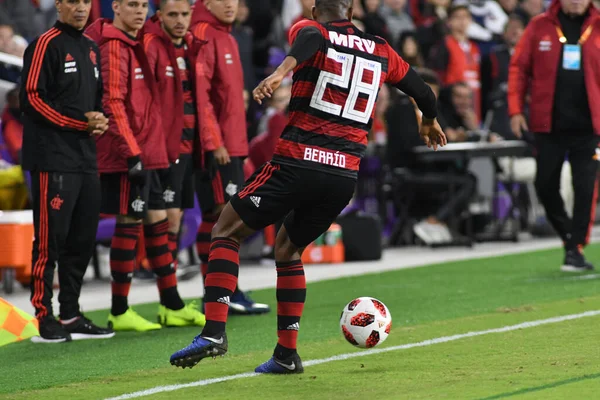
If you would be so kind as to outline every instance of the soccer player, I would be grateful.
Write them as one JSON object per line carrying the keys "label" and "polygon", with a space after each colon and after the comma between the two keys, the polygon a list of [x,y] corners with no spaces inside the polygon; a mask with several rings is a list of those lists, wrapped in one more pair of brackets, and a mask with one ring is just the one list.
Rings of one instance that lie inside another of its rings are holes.
{"label": "soccer player", "polygon": [[146,22],[144,30],[144,46],[153,74],[158,82],[162,103],[161,113],[166,137],[166,143],[170,166],[168,173],[163,174],[163,197],[166,204],[169,223],[169,247],[176,265],[178,252],[178,240],[183,209],[194,207],[194,190],[192,153],[197,147],[196,139],[201,142],[200,148],[209,151],[215,150],[215,144],[210,135],[204,135],[199,139],[199,117],[202,113],[202,108],[209,102],[207,89],[203,87],[205,80],[194,78],[198,71],[202,71],[203,55],[203,43],[193,37],[189,30],[192,10],[190,0],[161,0],[160,9],[152,19]]}
{"label": "soccer player", "polygon": [[117,222],[111,246],[110,260],[112,280],[112,305],[108,320],[113,329],[119,331],[144,331],[160,329],[161,325],[146,320],[128,306],[128,297],[136,256],[136,246],[140,235],[144,234],[147,255],[150,266],[156,275],[160,298],[158,321],[167,326],[204,325],[204,315],[192,304],[185,305],[179,295],[172,255],[168,246],[168,221],[159,173],[169,166],[160,111],[159,91],[142,45],[136,38],[146,19],[148,8],[148,0],[115,0],[112,4],[115,16],[113,23],[103,19],[98,20],[88,28],[88,33],[99,44],[102,56],[105,90],[103,98],[104,108],[110,120],[109,128],[106,134],[98,140],[98,156],[102,188],[101,213],[109,215],[117,215]]}
{"label": "soccer player", "polygon": [[[209,91],[210,103],[205,104],[205,113],[201,126],[204,135],[211,137],[216,146],[215,150],[203,149],[205,163],[196,166],[210,171],[215,169],[208,164],[217,163],[216,173],[213,178],[206,173],[197,172],[195,177],[197,195],[202,213],[202,222],[197,233],[197,249],[201,262],[201,269],[205,285],[208,268],[208,258],[212,229],[225,205],[244,183],[243,160],[248,154],[248,145],[245,108],[243,93],[244,89],[243,72],[237,42],[230,32],[238,11],[239,0],[207,0],[196,2],[193,13],[191,30],[195,37],[207,43],[203,69],[205,73],[199,74],[198,79],[204,79]],[[259,314],[271,311],[268,305],[254,302],[236,286],[230,300],[230,312],[240,314]],[[218,121],[217,125],[209,121]]]}
{"label": "soccer player", "polygon": [[285,217],[284,224],[278,233],[275,252],[277,276],[277,323],[278,341],[272,358],[255,369],[260,373],[302,373],[304,368],[295,348],[306,295],[306,285],[301,256],[303,249],[327,229],[350,200],[354,191],[360,161],[366,150],[367,134],[371,127],[378,91],[385,82],[391,83],[414,99],[423,113],[421,135],[427,145],[435,149],[446,144],[446,138],[436,120],[437,112],[435,95],[417,74],[383,39],[363,33],[352,24],[352,0],[316,0],[312,20],[301,21],[290,30],[291,51],[281,65],[253,91],[253,97],[260,104],[265,97],[271,97],[289,71],[295,71],[288,125],[281,136],[272,161],[262,166],[246,183],[244,188],[233,197],[223,211],[213,231],[206,284],[206,326],[190,345],[172,355],[171,364],[182,367],[192,367],[205,357],[225,354],[228,346],[225,328],[228,312],[228,302],[237,282],[240,242],[250,234]]}
{"label": "soccer player", "polygon": [[[84,275],[93,252],[99,215],[100,185],[97,172],[95,136],[101,136],[108,128],[108,121],[102,112],[102,82],[99,69],[100,53],[95,43],[84,36],[83,31],[92,7],[89,0],[56,1],[58,20],[52,28],[32,42],[25,52],[20,98],[21,110],[24,115],[24,136],[22,154],[23,169],[31,171],[35,236],[32,263],[31,301],[38,319],[40,336],[31,339],[35,342],[61,342],[91,338],[108,338],[114,336],[113,330],[99,328],[81,314],[78,302]],[[54,318],[52,307],[54,269],[58,262],[60,293],[60,322]]]}

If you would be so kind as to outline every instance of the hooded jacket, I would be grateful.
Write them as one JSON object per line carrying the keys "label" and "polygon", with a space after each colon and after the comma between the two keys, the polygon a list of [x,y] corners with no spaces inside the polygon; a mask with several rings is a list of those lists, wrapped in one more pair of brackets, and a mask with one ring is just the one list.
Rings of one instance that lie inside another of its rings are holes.
{"label": "hooded jacket", "polygon": [[204,75],[207,82],[211,82],[210,98],[214,111],[214,118],[218,123],[218,132],[230,156],[237,157],[245,157],[248,153],[248,144],[246,124],[245,106],[243,95],[244,87],[243,70],[240,58],[238,45],[231,33],[231,26],[221,23],[206,7],[202,2],[196,2],[192,16],[191,31],[197,39],[208,41],[208,45],[204,67]]}
{"label": "hooded jacket", "polygon": [[109,120],[109,130],[97,140],[98,168],[101,173],[109,173],[124,172],[128,171],[127,158],[140,156],[145,169],[161,169],[169,167],[161,119],[159,93],[141,42],[134,39],[115,27],[111,20],[99,19],[87,28],[86,33],[100,46],[101,56],[101,68],[104,85],[103,108]]}
{"label": "hooded jacket", "polygon": [[[175,47],[170,38],[163,30],[156,16],[146,22],[143,32],[143,38],[144,48],[154,77],[158,85],[161,103],[160,113],[162,117],[168,155],[170,162],[174,162],[179,157],[184,123],[184,94],[181,76],[178,72],[179,67]],[[189,78],[192,84],[192,89],[196,110],[196,145],[195,150],[201,150],[197,156],[207,151],[213,151],[222,145],[217,122],[214,118],[214,113],[209,100],[210,84],[205,78],[203,71],[204,54],[207,42],[198,40],[189,32],[183,40],[187,47],[188,60],[190,65]]]}
{"label": "hooded jacket", "polygon": [[[558,15],[561,7],[559,0],[553,0],[549,9],[544,13],[532,19],[528,25],[512,56],[509,69],[508,88],[508,98],[509,116],[524,114],[524,98],[530,92],[531,98],[529,105],[529,128],[531,132],[540,133],[549,133],[552,129],[554,98],[559,64],[563,47],[559,39],[557,29],[560,25]],[[581,56],[587,94],[591,110],[592,121],[595,134],[600,134],[600,108],[592,106],[600,99],[600,13],[591,5],[582,27],[582,40],[586,31],[591,29],[581,46]]]}

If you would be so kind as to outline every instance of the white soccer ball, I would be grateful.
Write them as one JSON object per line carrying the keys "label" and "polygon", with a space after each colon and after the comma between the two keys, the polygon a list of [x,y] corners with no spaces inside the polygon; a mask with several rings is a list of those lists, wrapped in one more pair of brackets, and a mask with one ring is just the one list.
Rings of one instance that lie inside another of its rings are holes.
{"label": "white soccer ball", "polygon": [[388,336],[390,332],[392,324],[392,317],[386,305],[382,302],[374,298],[368,297],[361,297],[353,300],[344,307],[340,319],[340,328],[346,340],[354,346],[362,348],[372,348],[384,342]]}

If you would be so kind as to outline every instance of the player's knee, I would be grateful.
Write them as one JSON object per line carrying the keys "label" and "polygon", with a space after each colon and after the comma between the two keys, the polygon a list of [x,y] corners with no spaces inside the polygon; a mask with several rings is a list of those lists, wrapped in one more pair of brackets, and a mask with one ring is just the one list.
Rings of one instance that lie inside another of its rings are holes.
{"label": "player's knee", "polygon": [[142,222],[142,220],[132,217],[124,215],[119,215],[121,216],[117,216],[116,221],[120,224],[138,224]]}
{"label": "player's knee", "polygon": [[230,205],[224,209],[213,228],[211,235],[213,239],[218,237],[231,239],[240,243],[254,232],[254,231],[245,224],[235,210]]}
{"label": "player's knee", "polygon": [[276,261],[284,262],[289,261],[296,260],[300,258],[302,253],[302,249],[293,244],[286,232],[280,232],[277,237],[276,241],[275,252],[275,257]]}
{"label": "player's knee", "polygon": [[168,211],[167,209],[167,214],[169,225],[169,231],[172,232],[179,232],[181,221],[181,220],[183,213],[178,209],[169,209]]}

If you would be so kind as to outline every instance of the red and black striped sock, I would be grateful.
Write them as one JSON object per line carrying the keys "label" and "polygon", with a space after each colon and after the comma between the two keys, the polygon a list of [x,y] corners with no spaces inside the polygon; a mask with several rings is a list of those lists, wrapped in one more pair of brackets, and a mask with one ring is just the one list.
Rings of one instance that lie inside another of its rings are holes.
{"label": "red and black striped sock", "polygon": [[208,267],[209,253],[211,241],[211,233],[214,226],[216,222],[215,218],[211,216],[205,217],[204,216],[198,230],[196,240],[196,244],[197,252],[201,262],[201,271],[204,283],[206,280],[206,276],[208,272]]}
{"label": "red and black striped sock", "polygon": [[171,252],[169,251],[168,238],[168,220],[165,219],[156,223],[144,226],[144,230],[146,245],[146,252],[148,261],[152,270],[157,276],[157,283],[160,294],[160,303],[171,310],[178,310],[184,307],[185,305],[179,295],[177,288],[177,280],[175,271],[172,263],[173,261]]}
{"label": "red and black striped sock", "polygon": [[299,328],[299,324],[303,311],[306,295],[306,280],[302,262],[300,259],[288,262],[276,262],[277,278],[276,288],[277,306],[277,318],[278,342],[274,352],[274,356],[281,360],[285,359],[296,351],[297,340]]}
{"label": "red and black striped sock", "polygon": [[172,255],[174,269],[177,270],[178,264],[178,251],[179,253],[178,245],[178,241],[179,237],[178,233],[170,232],[168,232],[168,248]]}
{"label": "red and black striped sock", "polygon": [[137,251],[136,246],[141,233],[141,224],[116,224],[115,231],[112,239],[110,253],[110,264],[112,280],[111,284],[112,294],[112,301],[111,314],[117,316],[126,312],[128,308],[128,300],[127,300],[131,285],[132,277],[134,270]]}
{"label": "red and black striped sock", "polygon": [[206,324],[202,332],[203,336],[215,336],[224,332],[227,320],[230,298],[234,291],[237,285],[239,266],[239,243],[229,238],[214,238],[211,243],[208,267],[208,271],[205,282],[205,294],[204,299],[206,319]]}

